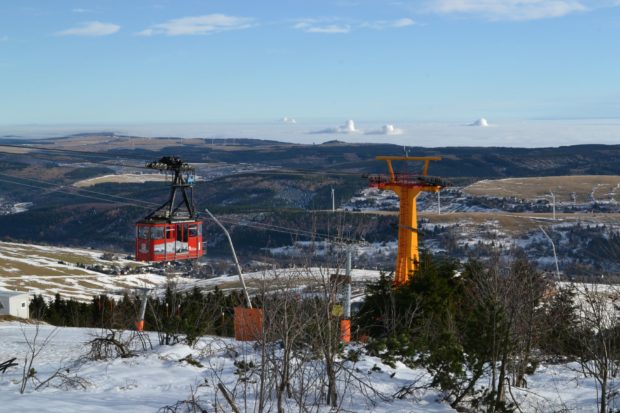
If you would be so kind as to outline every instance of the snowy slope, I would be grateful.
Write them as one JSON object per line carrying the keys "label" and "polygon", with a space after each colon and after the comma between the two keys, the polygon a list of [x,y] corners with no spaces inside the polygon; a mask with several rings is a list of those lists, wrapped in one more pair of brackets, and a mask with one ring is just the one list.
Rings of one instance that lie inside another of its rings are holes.
{"label": "snowy slope", "polygon": [[[38,378],[46,378],[60,367],[70,368],[69,375],[76,374],[88,382],[86,389],[64,389],[51,386],[38,390],[29,385],[23,395],[19,394],[22,361],[27,352],[26,337],[31,341],[36,327],[12,322],[0,323],[0,362],[16,356],[20,366],[11,368],[4,374],[0,374],[0,410],[10,412],[66,412],[70,411],[91,412],[151,412],[188,398],[192,392],[203,408],[210,412],[215,411],[215,403],[219,404],[221,411],[231,411],[221,394],[216,395],[216,384],[221,381],[234,396],[242,411],[254,411],[258,383],[255,375],[245,382],[234,362],[259,363],[259,354],[252,344],[216,337],[203,337],[194,348],[179,344],[172,346],[158,346],[156,335],[151,334],[154,349],[140,352],[136,357],[103,361],[91,361],[80,359],[88,350],[84,343],[100,332],[93,329],[59,328],[48,345],[44,347],[34,364]],[[373,357],[362,355],[358,363],[344,363],[354,377],[343,375],[339,391],[344,393],[342,409],[349,412],[395,412],[442,413],[455,412],[448,405],[437,401],[441,394],[434,390],[419,390],[403,399],[393,397],[403,386],[428,384],[430,377],[423,369],[411,369],[399,363],[394,369]],[[570,412],[596,412],[596,389],[592,379],[584,378],[576,364],[542,365],[527,379],[528,389],[512,388],[508,399],[516,398],[523,413],[563,411]],[[41,326],[39,341],[55,330],[50,326]],[[181,360],[190,354],[203,367],[195,366]],[[287,400],[287,410],[299,410],[293,400]],[[328,412],[328,408],[324,405],[317,411]],[[316,371],[307,373],[309,378]],[[275,410],[275,402],[269,406]],[[488,384],[483,380],[480,385]]]}
{"label": "snowy slope", "polygon": [[[231,411],[221,395],[216,396],[216,385],[220,380],[234,396],[242,411],[254,411],[257,386],[254,379],[244,382],[236,372],[235,361],[258,361],[258,354],[252,344],[214,337],[203,337],[193,349],[185,345],[158,346],[135,357],[105,361],[77,361],[88,350],[84,343],[99,331],[90,329],[59,328],[48,346],[44,348],[34,364],[38,377],[45,378],[62,366],[70,367],[70,374],[76,374],[89,382],[86,389],[62,389],[50,387],[36,391],[30,385],[22,396],[19,392],[21,373],[21,362],[27,351],[24,335],[32,339],[35,332],[35,326],[12,323],[0,323],[0,362],[17,356],[20,366],[9,369],[5,375],[0,374],[0,406],[2,411],[39,412],[153,412],[164,406],[171,405],[188,397],[193,389],[202,406],[210,412],[214,411],[214,404],[218,403],[223,411]],[[344,376],[340,391],[345,393],[341,405],[345,411],[376,412],[413,411],[423,413],[445,413],[455,411],[443,403],[437,402],[438,393],[433,390],[400,400],[390,397],[401,388],[416,381],[421,383],[428,379],[423,370],[414,370],[401,366],[394,370],[372,357],[365,357],[358,364],[346,363],[358,379],[352,380]],[[189,354],[204,367],[201,367],[178,361]],[[39,341],[53,331],[53,326],[40,327]],[[286,406],[297,411],[290,399]],[[372,387],[378,393],[366,395]],[[319,411],[327,412],[330,408],[323,406]],[[156,336],[152,335],[152,341],[156,344]]]}
{"label": "snowy slope", "polygon": [[82,249],[56,247],[6,242],[0,242],[0,290],[11,290],[22,291],[34,294],[41,294],[49,299],[59,292],[63,297],[86,301],[91,300],[94,295],[103,294],[119,297],[124,291],[142,287],[154,287],[164,285],[167,280],[165,276],[145,272],[133,274],[114,275],[92,270],[84,266],[98,266],[102,268],[121,267],[142,267],[141,263],[118,258],[113,261],[103,260],[101,251]]}
{"label": "snowy slope", "polygon": [[[172,277],[151,273],[144,264],[120,258],[110,261],[103,259],[101,251],[71,248],[56,247],[6,242],[0,242],[0,290],[10,290],[23,291],[32,294],[41,294],[50,300],[58,292],[65,298],[72,298],[82,301],[90,301],[94,295],[105,294],[118,299],[126,291],[131,292],[138,288],[146,287],[162,291],[170,279],[182,289],[190,289],[194,286],[208,290],[218,287],[223,290],[239,289],[241,285],[236,274],[225,275],[208,279],[196,279],[177,276]],[[296,268],[279,269],[248,273],[244,275],[250,288],[256,288],[266,280],[281,280],[294,278],[300,285],[325,277],[329,278],[330,274],[343,270],[315,267],[306,269]],[[78,264],[105,267],[136,267],[144,272],[114,275],[92,270]],[[375,279],[379,276],[379,271],[363,270],[354,270],[352,276],[356,282],[365,282]]]}

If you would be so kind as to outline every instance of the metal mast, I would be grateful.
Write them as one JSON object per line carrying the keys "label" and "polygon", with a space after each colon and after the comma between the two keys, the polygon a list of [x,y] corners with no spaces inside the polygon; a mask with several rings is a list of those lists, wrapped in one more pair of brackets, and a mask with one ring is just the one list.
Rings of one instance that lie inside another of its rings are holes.
{"label": "metal mast", "polygon": [[[439,161],[442,157],[379,156],[376,160],[386,160],[388,168],[389,175],[369,175],[369,183],[371,187],[393,191],[400,197],[400,206],[398,236],[398,249],[395,273],[394,285],[398,286],[405,284],[419,266],[418,232],[417,225],[417,211],[416,198],[422,192],[437,192],[446,186],[445,182],[438,178],[427,176],[430,161]],[[392,161],[424,161],[424,166],[421,175],[394,172]]]}
{"label": "metal mast", "polygon": [[148,163],[145,167],[162,171],[171,171],[173,175],[169,196],[167,201],[155,210],[145,217],[144,221],[167,220],[165,221],[191,220],[196,219],[196,213],[193,201],[193,196],[192,185],[194,178],[194,170],[191,166],[175,156],[166,156],[155,162]]}

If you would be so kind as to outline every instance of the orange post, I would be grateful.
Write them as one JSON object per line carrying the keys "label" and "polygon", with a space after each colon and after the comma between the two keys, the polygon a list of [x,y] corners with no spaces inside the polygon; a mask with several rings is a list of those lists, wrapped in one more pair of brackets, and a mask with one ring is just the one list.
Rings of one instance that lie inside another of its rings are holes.
{"label": "orange post", "polygon": [[262,335],[263,316],[262,309],[254,308],[234,307],[234,323],[235,339],[239,341],[254,341],[260,339]]}
{"label": "orange post", "polygon": [[136,330],[140,332],[142,332],[144,328],[144,321],[143,319],[135,322]]}
{"label": "orange post", "polygon": [[340,320],[340,340],[344,343],[349,343],[351,340],[351,320],[349,319],[344,319]]}
{"label": "orange post", "polygon": [[[421,192],[439,192],[445,185],[437,179],[426,178],[430,161],[441,160],[441,157],[415,157],[393,156],[378,156],[376,160],[386,160],[389,174],[388,176],[377,175],[369,177],[370,186],[381,189],[394,191],[400,198],[399,226],[398,231],[398,249],[396,263],[394,285],[399,286],[406,283],[418,267],[419,261],[417,216],[416,199]],[[392,165],[392,161],[424,161],[423,173],[419,175],[404,173],[396,173]]]}

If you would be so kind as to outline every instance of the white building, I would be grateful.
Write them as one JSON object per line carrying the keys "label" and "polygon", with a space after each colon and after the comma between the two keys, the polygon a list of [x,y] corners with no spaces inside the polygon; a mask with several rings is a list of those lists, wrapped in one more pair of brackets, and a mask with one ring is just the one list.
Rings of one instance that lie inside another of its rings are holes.
{"label": "white building", "polygon": [[27,293],[12,291],[0,291],[0,315],[9,315],[21,318],[29,318],[29,305],[30,301],[29,294]]}

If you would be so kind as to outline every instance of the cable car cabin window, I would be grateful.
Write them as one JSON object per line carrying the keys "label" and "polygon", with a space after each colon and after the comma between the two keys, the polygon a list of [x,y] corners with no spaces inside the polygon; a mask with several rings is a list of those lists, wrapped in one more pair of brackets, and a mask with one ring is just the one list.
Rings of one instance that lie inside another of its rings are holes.
{"label": "cable car cabin window", "polygon": [[188,228],[188,237],[193,238],[191,237],[196,237],[198,234],[198,230],[197,225],[193,224],[190,224]]}
{"label": "cable car cabin window", "polygon": [[187,243],[188,231],[187,224],[177,224],[177,234],[176,251],[179,252],[184,252],[188,251],[188,241]]}
{"label": "cable car cabin window", "polygon": [[164,228],[162,227],[152,227],[151,230],[151,239],[158,240],[163,239],[164,232]]}
{"label": "cable car cabin window", "polygon": [[143,239],[148,239],[149,237],[149,227],[147,226],[139,226],[138,229],[138,238]]}
{"label": "cable car cabin window", "polygon": [[167,226],[166,229],[166,239],[174,239],[176,236],[175,226]]}
{"label": "cable car cabin window", "polygon": [[197,225],[197,232],[199,236],[202,236],[202,225],[203,224],[199,223]]}

